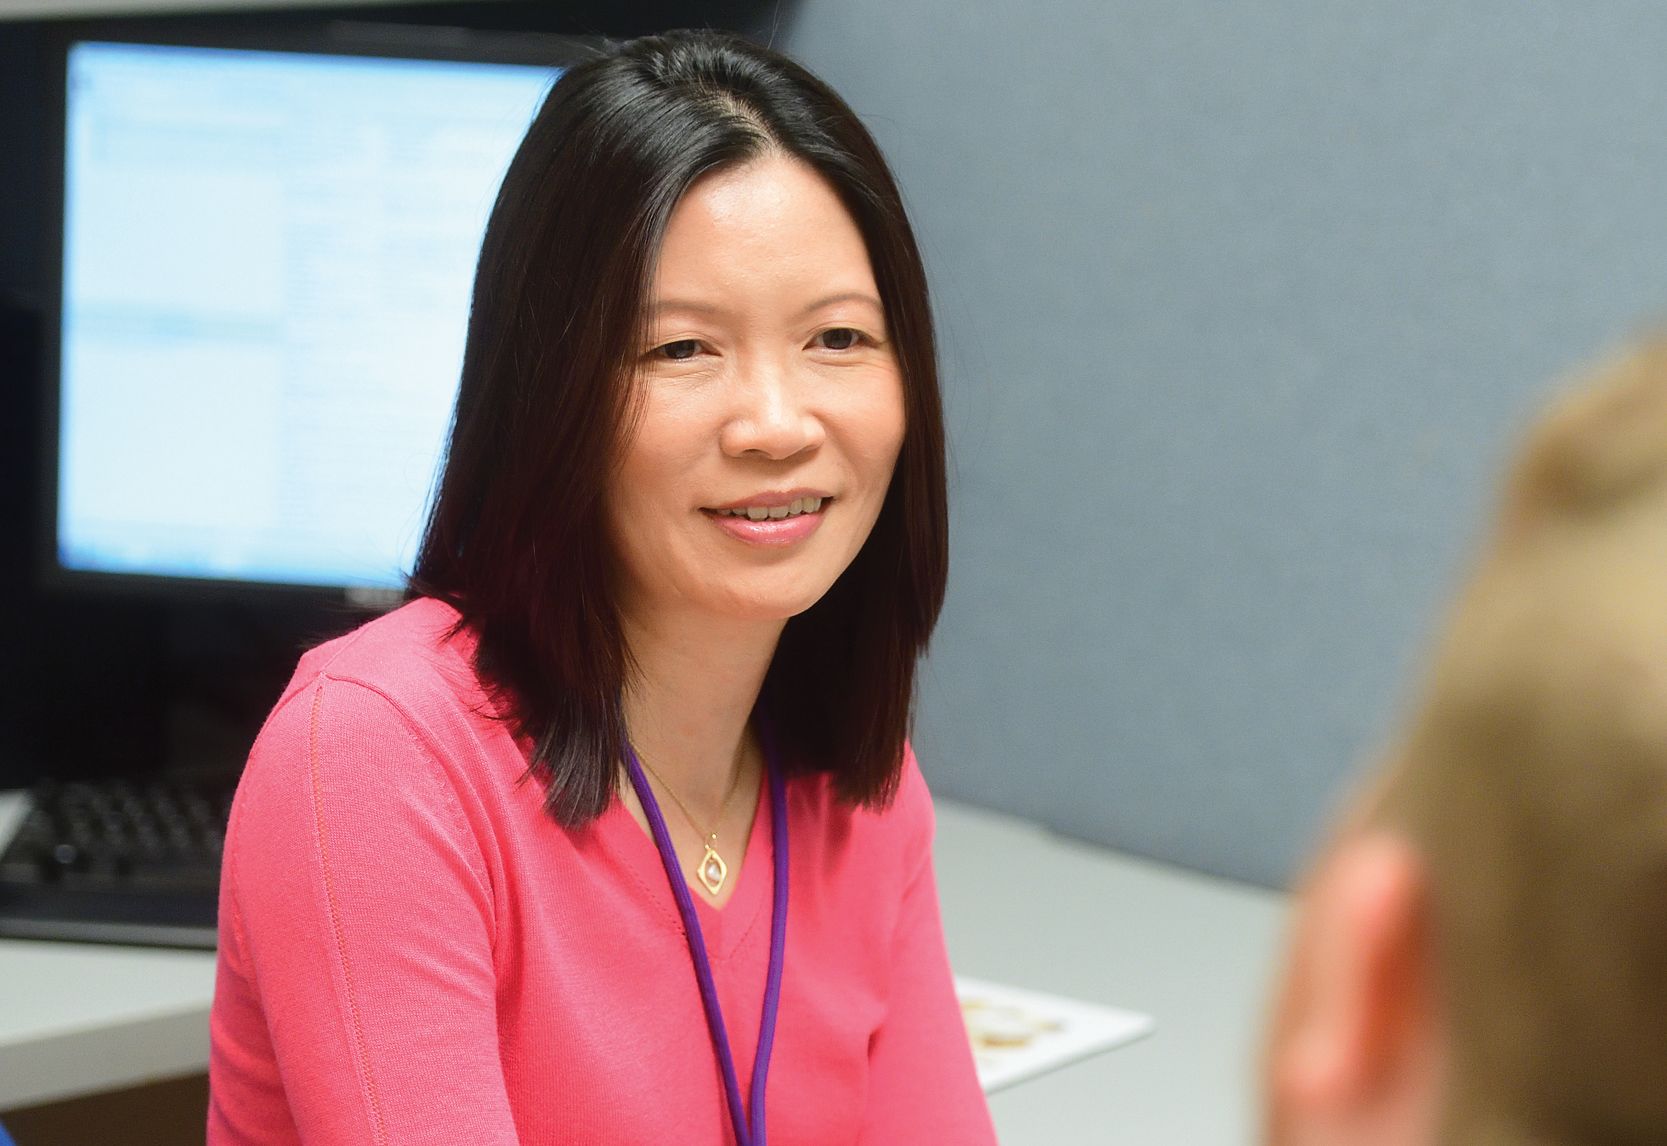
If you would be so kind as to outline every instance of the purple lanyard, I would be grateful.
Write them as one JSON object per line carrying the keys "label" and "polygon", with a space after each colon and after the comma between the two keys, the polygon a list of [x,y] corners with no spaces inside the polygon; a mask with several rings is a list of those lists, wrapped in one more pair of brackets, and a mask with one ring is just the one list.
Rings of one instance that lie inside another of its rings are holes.
{"label": "purple lanyard", "polygon": [[773,904],[770,951],[764,1000],[752,1079],[750,1120],[743,1110],[736,1069],[695,907],[659,808],[632,747],[627,743],[624,749],[629,777],[646,815],[683,922],[713,1046],[719,1058],[730,1116],[738,1146],[766,1146],[765,1090],[778,1010],[784,954],[788,891],[788,834],[784,784],[769,751],[765,753],[772,812]]}

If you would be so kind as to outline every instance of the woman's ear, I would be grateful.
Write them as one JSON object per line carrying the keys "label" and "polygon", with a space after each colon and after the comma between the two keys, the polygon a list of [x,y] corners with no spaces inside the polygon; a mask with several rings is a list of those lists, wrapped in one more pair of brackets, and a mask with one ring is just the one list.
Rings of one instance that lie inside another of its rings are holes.
{"label": "woman's ear", "polygon": [[[1420,1105],[1418,1091],[1433,1086],[1442,1041],[1438,997],[1434,982],[1430,888],[1423,861],[1409,841],[1387,830],[1350,832],[1333,845],[1303,895],[1267,1060],[1270,1112],[1279,1126],[1329,1127],[1367,1135],[1373,1123]],[[1304,1134],[1281,1140],[1306,1140]]]}

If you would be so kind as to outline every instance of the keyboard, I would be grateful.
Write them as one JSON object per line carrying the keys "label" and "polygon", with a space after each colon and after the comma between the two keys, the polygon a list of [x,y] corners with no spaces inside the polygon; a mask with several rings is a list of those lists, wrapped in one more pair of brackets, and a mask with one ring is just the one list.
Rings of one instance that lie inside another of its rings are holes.
{"label": "keyboard", "polygon": [[25,818],[0,853],[0,936],[214,949],[215,945],[220,859],[236,776],[207,779],[156,776],[142,779],[118,778],[77,782],[42,781],[28,792]]}

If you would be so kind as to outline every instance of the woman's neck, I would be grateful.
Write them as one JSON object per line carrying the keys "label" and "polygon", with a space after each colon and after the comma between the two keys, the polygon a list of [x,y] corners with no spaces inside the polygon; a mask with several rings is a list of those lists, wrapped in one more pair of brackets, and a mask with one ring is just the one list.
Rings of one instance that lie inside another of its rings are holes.
{"label": "woman's neck", "polygon": [[751,757],[748,723],[785,622],[744,623],[726,619],[660,614],[624,616],[624,634],[634,665],[624,699],[627,726],[636,751],[693,812],[716,815]]}

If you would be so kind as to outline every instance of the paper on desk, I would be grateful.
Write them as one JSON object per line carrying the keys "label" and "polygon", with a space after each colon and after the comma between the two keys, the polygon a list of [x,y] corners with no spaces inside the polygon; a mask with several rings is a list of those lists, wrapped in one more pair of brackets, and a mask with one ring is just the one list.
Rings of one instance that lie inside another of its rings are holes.
{"label": "paper on desk", "polygon": [[1150,1015],[958,976],[955,986],[973,1048],[979,1079],[986,1094],[1065,1064],[1131,1042],[1151,1032],[1156,1024]]}

